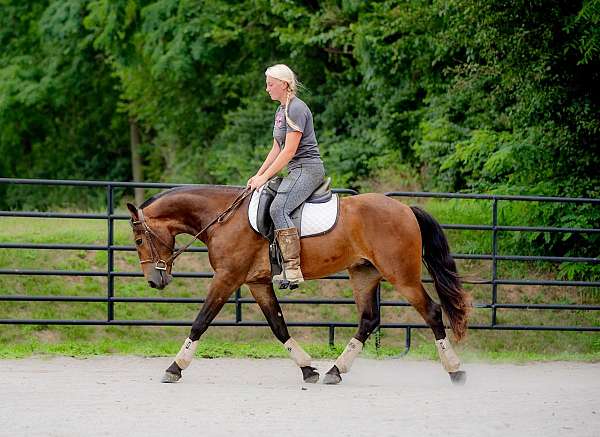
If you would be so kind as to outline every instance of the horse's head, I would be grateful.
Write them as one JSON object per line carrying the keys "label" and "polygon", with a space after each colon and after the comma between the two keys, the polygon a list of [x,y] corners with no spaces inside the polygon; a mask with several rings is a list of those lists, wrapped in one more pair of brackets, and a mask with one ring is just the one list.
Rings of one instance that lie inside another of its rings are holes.
{"label": "horse's head", "polygon": [[171,271],[172,269],[172,258],[175,240],[166,227],[157,220],[153,221],[152,229],[149,225],[142,209],[139,209],[130,203],[126,203],[131,215],[131,225],[138,254],[144,275],[150,287],[162,290],[172,279]]}

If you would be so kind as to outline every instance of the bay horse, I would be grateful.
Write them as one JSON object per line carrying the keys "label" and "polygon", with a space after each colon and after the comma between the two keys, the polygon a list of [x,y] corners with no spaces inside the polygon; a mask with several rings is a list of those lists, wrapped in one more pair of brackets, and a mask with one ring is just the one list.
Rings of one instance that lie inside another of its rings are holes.
{"label": "bay horse", "polygon": [[[470,302],[468,294],[463,290],[447,240],[440,225],[431,215],[416,207],[410,207],[381,194],[370,193],[342,198],[339,205],[339,216],[335,227],[326,234],[301,239],[301,268],[306,279],[318,279],[347,269],[359,316],[358,330],[322,381],[329,385],[341,382],[341,374],[347,372],[369,336],[380,325],[380,316],[376,301],[376,291],[381,280],[386,279],[416,309],[433,332],[441,362],[453,383],[464,384],[467,374],[460,368],[460,361],[446,336],[442,315],[442,307],[457,341],[465,336]],[[193,235],[207,246],[209,259],[214,275],[205,301],[191,327],[191,331],[171,365],[166,370],[161,382],[177,382],[191,362],[201,336],[235,290],[245,283],[263,313],[274,335],[286,348],[290,356],[301,370],[304,382],[316,383],[320,375],[311,364],[311,358],[290,335],[273,288],[267,241],[250,227],[248,217],[249,192],[241,187],[200,185],[172,188],[149,198],[138,208],[128,203],[134,237],[144,276],[151,288],[163,289],[170,282],[174,256],[175,236],[182,233]],[[432,277],[441,305],[432,300],[425,290],[421,281],[422,260]],[[225,220],[220,213],[225,211],[228,215]]]}

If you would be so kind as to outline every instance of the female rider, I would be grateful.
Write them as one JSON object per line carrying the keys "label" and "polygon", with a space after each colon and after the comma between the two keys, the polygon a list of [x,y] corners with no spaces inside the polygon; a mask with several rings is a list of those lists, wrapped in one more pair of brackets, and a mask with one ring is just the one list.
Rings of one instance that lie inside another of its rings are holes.
{"label": "female rider", "polygon": [[312,113],[304,101],[297,97],[298,82],[294,73],[287,65],[278,64],[266,69],[266,90],[272,99],[281,102],[275,114],[272,148],[258,172],[248,180],[247,186],[254,190],[259,188],[287,165],[289,174],[283,179],[270,208],[270,214],[275,226],[275,235],[281,251],[284,263],[284,273],[273,277],[273,282],[281,282],[286,279],[291,284],[298,284],[304,281],[300,267],[300,241],[298,233],[290,217],[291,212],[303,203],[323,181],[325,173],[313,125]]}

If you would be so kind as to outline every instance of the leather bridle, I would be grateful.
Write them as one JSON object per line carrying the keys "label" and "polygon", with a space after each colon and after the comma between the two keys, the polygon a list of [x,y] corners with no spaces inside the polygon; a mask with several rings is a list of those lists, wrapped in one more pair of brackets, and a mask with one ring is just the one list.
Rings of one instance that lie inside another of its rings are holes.
{"label": "leather bridle", "polygon": [[[138,220],[134,221],[132,217],[131,221],[131,225],[136,235],[140,232],[144,234],[149,245],[151,258],[140,260],[140,264],[151,263],[155,263],[154,267],[158,270],[166,271],[170,263],[172,268],[172,263],[174,259],[173,255],[166,261],[162,259],[153,238],[154,237],[164,246],[172,251],[171,245],[167,243],[154,231],[151,228],[146,221],[142,209],[138,209]],[[141,244],[143,244],[143,239]]]}
{"label": "leather bridle", "polygon": [[[234,201],[229,207],[209,223],[200,231],[196,233],[191,241],[181,248],[174,252],[172,247],[159,236],[148,224],[146,220],[142,209],[138,209],[138,220],[131,219],[131,225],[137,236],[138,232],[144,233],[150,247],[151,259],[140,260],[140,264],[153,263],[156,270],[162,271],[166,271],[168,267],[172,268],[174,260],[197,240],[199,236],[203,233],[215,223],[223,223],[231,216],[233,212],[253,190],[246,188]],[[163,260],[160,255],[153,237],[154,237],[165,247],[172,251],[171,255],[167,260]]]}

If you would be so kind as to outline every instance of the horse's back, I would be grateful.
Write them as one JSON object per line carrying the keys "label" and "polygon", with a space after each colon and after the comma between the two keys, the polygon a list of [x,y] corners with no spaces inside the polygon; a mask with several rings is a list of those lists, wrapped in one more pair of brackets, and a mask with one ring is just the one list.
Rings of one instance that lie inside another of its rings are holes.
{"label": "horse's back", "polygon": [[386,248],[395,253],[421,253],[421,237],[420,228],[413,212],[409,206],[382,194],[374,193],[367,193],[361,195],[345,198],[343,204],[342,211],[347,232],[354,236],[361,235],[363,241],[373,248],[377,246]]}
{"label": "horse's back", "polygon": [[414,214],[408,205],[382,194],[376,193],[367,193],[344,198],[341,200],[342,212],[349,217],[353,217],[363,222],[370,222],[377,221],[382,225],[386,224],[408,226],[414,228],[414,224],[418,230],[418,224]]}

